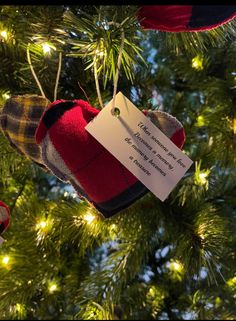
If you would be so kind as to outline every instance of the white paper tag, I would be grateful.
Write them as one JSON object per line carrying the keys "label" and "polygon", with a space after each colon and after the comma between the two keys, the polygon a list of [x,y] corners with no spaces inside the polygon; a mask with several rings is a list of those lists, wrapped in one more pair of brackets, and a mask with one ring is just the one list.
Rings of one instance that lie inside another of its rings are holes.
{"label": "white paper tag", "polygon": [[127,98],[120,92],[116,95],[115,102],[115,107],[119,108],[120,112],[118,118],[112,114],[112,99],[85,128],[88,132],[116,158],[154,194],[163,202],[176,185],[193,163],[191,159],[186,155],[158,128]]}
{"label": "white paper tag", "polygon": [[4,240],[1,236],[0,239],[0,246],[4,241]]}

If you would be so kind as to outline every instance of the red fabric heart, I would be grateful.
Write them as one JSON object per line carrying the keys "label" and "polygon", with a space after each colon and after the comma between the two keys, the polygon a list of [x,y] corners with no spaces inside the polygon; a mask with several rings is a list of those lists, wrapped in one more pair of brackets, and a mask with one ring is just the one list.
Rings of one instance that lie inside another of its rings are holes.
{"label": "red fabric heart", "polygon": [[[74,100],[72,101],[60,100],[52,103],[45,112],[42,117],[36,132],[36,141],[41,147],[44,164],[59,178],[72,184],[78,193],[84,195],[101,212],[108,217],[123,209],[148,192],[147,188],[92,136],[85,129],[86,125],[100,112],[86,102],[82,100]],[[176,119],[175,125],[179,128],[173,128],[171,132],[171,138],[176,145],[181,148],[185,139],[184,129]]]}
{"label": "red fabric heart", "polygon": [[4,202],[0,201],[0,234],[2,234],[8,227],[10,223],[10,210],[9,208]]}
{"label": "red fabric heart", "polygon": [[140,7],[137,13],[137,17],[140,22],[141,26],[145,29],[151,29],[170,32],[188,32],[205,30],[209,30],[219,26],[233,19],[236,15],[236,6],[228,5],[229,6],[215,5],[145,5]]}

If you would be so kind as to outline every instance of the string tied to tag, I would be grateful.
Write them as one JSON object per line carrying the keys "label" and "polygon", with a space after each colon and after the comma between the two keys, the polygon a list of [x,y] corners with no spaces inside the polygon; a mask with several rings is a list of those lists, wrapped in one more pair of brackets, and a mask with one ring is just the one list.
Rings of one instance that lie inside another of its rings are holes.
{"label": "string tied to tag", "polygon": [[117,63],[117,67],[114,84],[113,93],[112,107],[111,112],[114,116],[118,116],[120,115],[120,111],[119,108],[115,107],[115,99],[117,92],[118,82],[120,70],[122,60],[122,56],[124,47],[124,42],[125,40],[124,31],[122,27],[121,32],[121,45],[119,51],[118,59]]}

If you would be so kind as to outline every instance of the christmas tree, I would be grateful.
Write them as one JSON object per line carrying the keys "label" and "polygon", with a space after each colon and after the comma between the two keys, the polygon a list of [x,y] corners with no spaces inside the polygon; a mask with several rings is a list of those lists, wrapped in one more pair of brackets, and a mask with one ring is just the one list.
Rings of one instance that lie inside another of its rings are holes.
{"label": "christmas tree", "polygon": [[[236,38],[234,20],[209,30],[199,31],[171,32],[160,30],[148,30],[142,27],[138,18],[138,6],[84,6],[5,5],[0,7],[0,111],[13,96],[17,101],[23,97],[41,97],[44,107],[57,99],[71,101],[77,99],[84,100],[99,111],[113,98],[114,93],[120,91],[141,110],[164,111],[177,118],[183,125],[186,136],[183,151],[194,163],[166,199],[162,201],[149,192],[108,219],[86,199],[78,194],[71,184],[57,177],[35,157],[26,154],[22,139],[18,147],[12,141],[14,135],[7,136],[4,130],[0,131],[0,200],[7,204],[11,214],[10,224],[2,236],[5,240],[0,246],[0,319],[45,320],[59,319],[104,320],[123,320],[236,319],[235,297],[236,293],[236,190],[235,151],[236,117],[235,113],[236,93]],[[10,117],[16,117],[12,108]],[[15,108],[23,107],[14,103]]]}

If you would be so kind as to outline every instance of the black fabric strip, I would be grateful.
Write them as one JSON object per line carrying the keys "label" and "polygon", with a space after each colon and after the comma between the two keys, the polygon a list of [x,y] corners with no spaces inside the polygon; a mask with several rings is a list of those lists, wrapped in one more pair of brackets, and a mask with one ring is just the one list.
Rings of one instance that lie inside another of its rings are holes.
{"label": "black fabric strip", "polygon": [[191,18],[190,19],[189,23],[189,27],[205,27],[217,24],[222,22],[228,18],[234,13],[236,12],[236,6],[228,5],[229,6],[219,5],[214,5],[216,6],[208,5],[193,5]]}
{"label": "black fabric strip", "polygon": [[49,108],[45,113],[42,119],[43,122],[47,128],[48,129],[56,122],[62,117],[65,112],[73,108],[76,104],[75,102],[71,101],[67,101],[65,102],[61,102]]}
{"label": "black fabric strip", "polygon": [[4,231],[5,227],[4,223],[1,223],[0,226],[0,234]]}
{"label": "black fabric strip", "polygon": [[133,185],[129,188],[127,189],[119,195],[112,199],[106,202],[100,203],[94,203],[94,205],[106,218],[110,217],[115,214],[131,205],[134,202],[150,191],[139,181]]}

